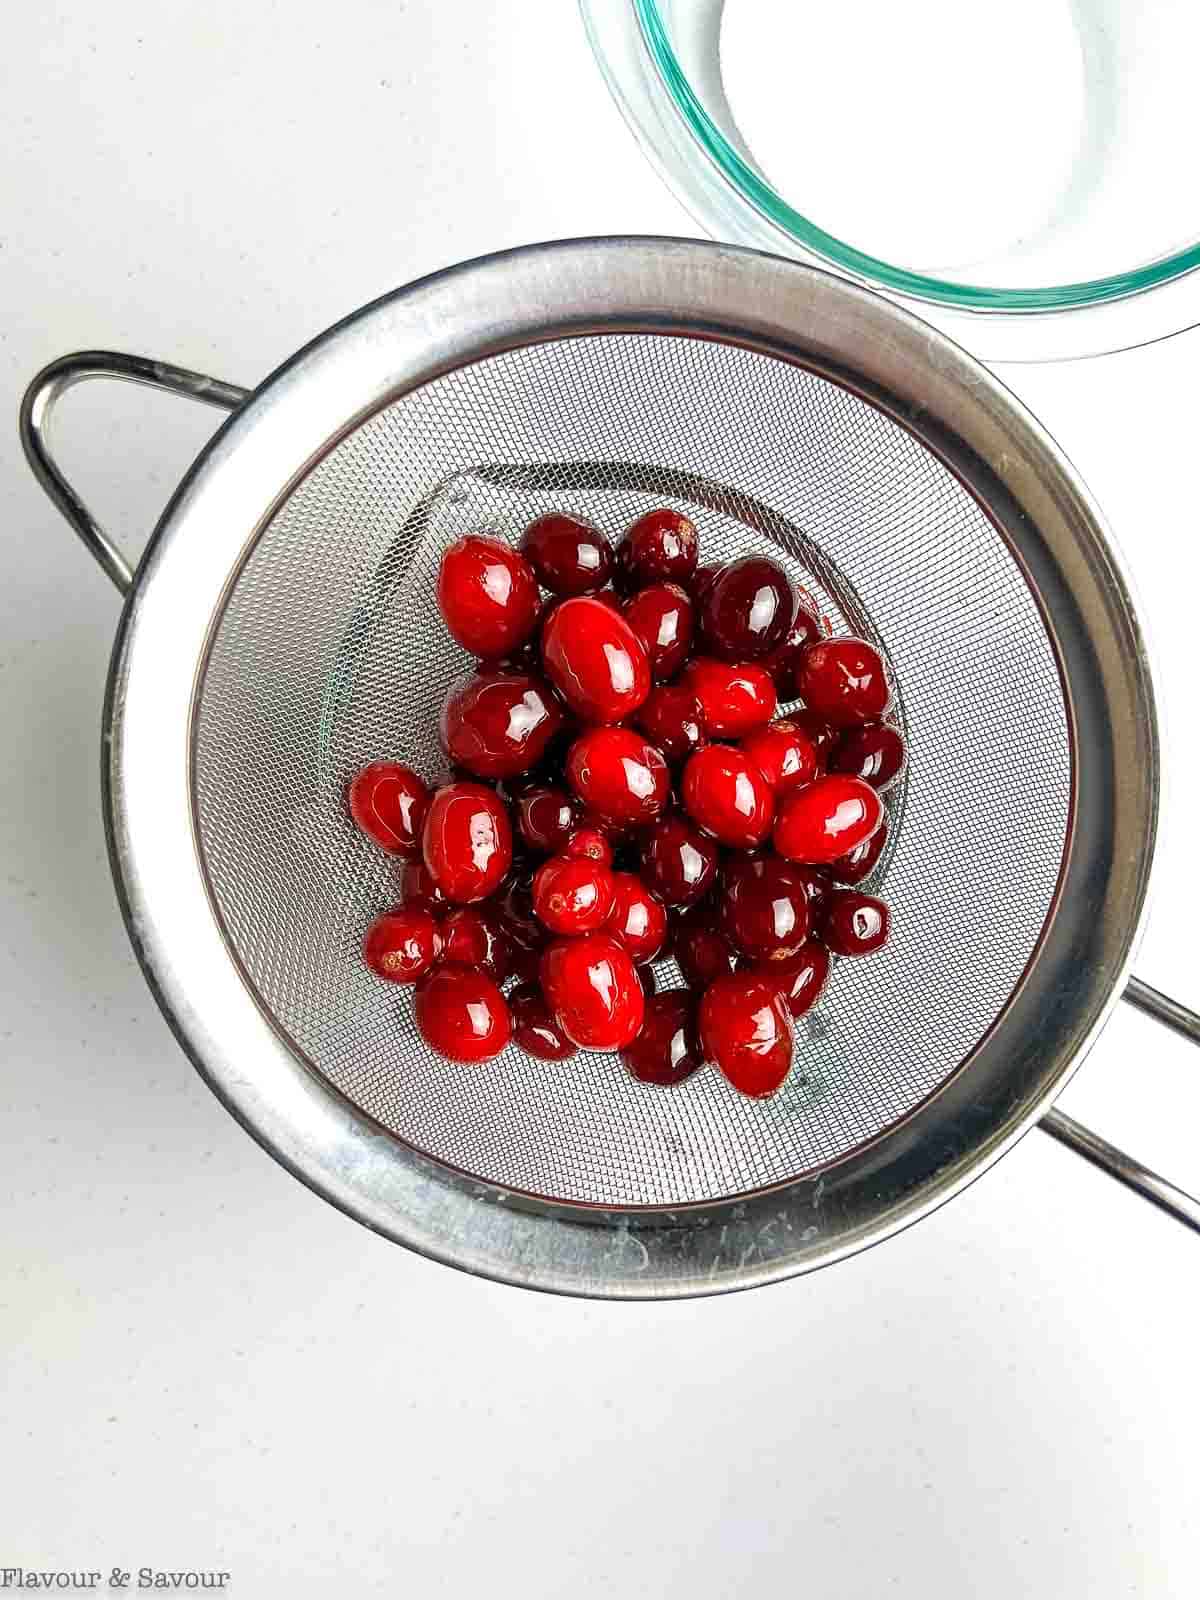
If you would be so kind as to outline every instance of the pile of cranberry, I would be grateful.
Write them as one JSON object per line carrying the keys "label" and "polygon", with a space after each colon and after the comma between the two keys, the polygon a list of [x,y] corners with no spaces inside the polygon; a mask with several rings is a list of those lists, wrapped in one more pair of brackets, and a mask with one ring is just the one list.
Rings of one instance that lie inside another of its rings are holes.
{"label": "pile of cranberry", "polygon": [[[398,908],[377,918],[365,936],[365,962],[384,980],[415,984],[415,1024],[432,1048],[456,1062],[490,1060],[512,1040],[536,1057],[561,1061],[580,1049],[619,1052],[635,1079],[672,1086],[711,1061],[743,1095],[770,1096],[785,1080],[792,1062],[792,1023],[813,1005],[827,980],[831,955],[860,956],[880,948],[890,935],[888,906],[858,889],[883,851],[886,826],[879,792],[898,776],[906,756],[900,733],[885,720],[892,694],[881,656],[863,639],[827,636],[808,600],[774,561],[758,556],[701,568],[695,524],[679,512],[660,508],[640,517],[614,546],[592,523],[568,514],[543,515],[526,529],[517,550],[497,537],[470,534],[447,548],[441,562],[436,597],[448,630],[480,665],[448,690],[439,724],[451,778],[434,792],[404,764],[376,761],[352,781],[348,804],[360,830],[402,858]],[[671,952],[689,986],[656,993],[651,961]],[[774,721],[781,700],[804,708]]]}

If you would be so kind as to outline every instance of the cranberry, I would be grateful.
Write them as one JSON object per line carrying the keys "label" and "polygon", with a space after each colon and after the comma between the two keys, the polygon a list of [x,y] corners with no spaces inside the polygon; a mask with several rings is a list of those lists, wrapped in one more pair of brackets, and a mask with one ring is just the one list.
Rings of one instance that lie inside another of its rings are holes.
{"label": "cranberry", "polygon": [[707,743],[700,704],[694,693],[681,683],[656,687],[634,717],[637,724],[670,761],[681,761]]}
{"label": "cranberry", "polygon": [[414,858],[405,861],[401,867],[399,878],[399,900],[405,908],[427,911],[435,917],[440,915],[447,909],[449,902],[438,886],[422,859]]}
{"label": "cranberry", "polygon": [[608,932],[621,943],[638,965],[654,960],[662,950],[667,933],[667,918],[663,902],[646,887],[638,876],[629,872],[613,873],[614,902],[606,924]]}
{"label": "cranberry", "polygon": [[354,822],[365,836],[391,853],[417,855],[420,850],[420,833],[429,799],[428,786],[408,767],[400,763],[380,761],[369,765],[353,779],[348,792],[349,810]]}
{"label": "cranberry", "polygon": [[662,818],[649,830],[643,845],[642,875],[649,888],[667,905],[676,907],[693,904],[706,894],[716,879],[719,857],[716,845],[688,819],[676,812]]}
{"label": "cranberry", "polygon": [[441,927],[444,960],[457,965],[483,968],[500,983],[508,976],[511,964],[511,942],[499,913],[490,906],[460,906],[444,918]]}
{"label": "cranberry", "polygon": [[853,889],[840,889],[831,893],[820,931],[822,940],[833,953],[847,957],[866,955],[880,949],[887,943],[890,933],[890,909],[883,901]]}
{"label": "cranberry", "polygon": [[796,688],[796,672],[802,652],[810,644],[818,642],[824,637],[816,612],[805,599],[798,597],[795,614],[782,642],[761,659],[760,663],[772,677],[781,701],[795,698],[798,692]]}
{"label": "cranberry", "polygon": [[708,650],[726,661],[738,662],[768,654],[783,642],[795,614],[796,601],[790,580],[781,567],[767,557],[749,556],[726,565],[707,590],[700,612],[701,630]]}
{"label": "cranberry", "polygon": [[905,763],[905,748],[903,738],[894,727],[881,723],[867,723],[846,732],[831,751],[828,762],[829,770],[858,776],[881,792],[897,777]]}
{"label": "cranberry", "polygon": [[786,1079],[792,1063],[792,1035],[787,1006],[774,983],[749,972],[718,977],[707,990],[700,1004],[699,1027],[705,1059],[713,1061],[736,1090],[749,1097],[760,1098],[772,1095]]}
{"label": "cranberry", "polygon": [[701,706],[705,729],[713,738],[737,738],[770,722],[777,709],[777,698],[773,682],[764,669],[755,663],[733,665],[707,657],[695,657],[687,666],[679,681],[695,694]]}
{"label": "cranberry", "polygon": [[887,822],[885,818],[871,837],[831,863],[828,868],[831,877],[841,883],[855,885],[862,883],[873,871],[884,849],[888,834]]}
{"label": "cranberry", "polygon": [[607,866],[585,858],[556,856],[544,863],[535,875],[533,882],[533,906],[538,919],[555,934],[576,935],[592,932],[604,926],[613,908],[615,889],[613,874]]}
{"label": "cranberry", "polygon": [[778,720],[746,736],[741,742],[741,749],[758,768],[778,797],[788,790],[812,782],[818,774],[820,764],[816,751],[806,733],[791,720]]}
{"label": "cranberry", "polygon": [[612,548],[606,535],[589,522],[572,514],[552,513],[538,518],[527,527],[520,540],[519,549],[528,561],[541,584],[556,595],[575,596],[601,589],[608,582],[613,566]]}
{"label": "cranberry", "polygon": [[531,849],[544,854],[555,854],[561,852],[578,827],[578,812],[573,798],[562,789],[547,787],[529,789],[517,802],[517,825],[520,836]]}
{"label": "cranberry", "polygon": [[797,869],[776,856],[766,855],[731,860],[725,869],[720,906],[720,929],[736,948],[755,959],[772,961],[794,955],[808,938],[810,918],[807,888]]}
{"label": "cranberry", "polygon": [[670,780],[666,762],[656,748],[632,730],[614,727],[592,729],[577,738],[567,757],[567,780],[589,811],[602,820],[619,825],[651,822],[664,810],[669,796]]}
{"label": "cranberry", "polygon": [[494,980],[481,970],[442,963],[419,983],[415,992],[415,1018],[420,1035],[435,1051],[451,1060],[466,1063],[488,1060],[499,1054],[509,1042],[511,1031],[510,1012]]}
{"label": "cranberry", "polygon": [[595,723],[617,723],[634,712],[646,700],[651,688],[650,667],[643,644],[624,619],[596,597],[583,596],[562,601],[545,627],[542,646],[544,664],[549,677],[573,711],[584,720]]}
{"label": "cranberry", "polygon": [[708,907],[698,907],[676,921],[674,937],[674,957],[689,988],[701,994],[716,978],[732,973],[737,967],[736,952],[724,934],[712,926]]}
{"label": "cranberry", "polygon": [[423,833],[424,861],[438,887],[449,901],[467,903],[484,899],[499,886],[512,862],[512,833],[507,812],[495,793],[481,785],[464,783],[447,786],[434,794],[426,815]]}
{"label": "cranberry", "polygon": [[640,1031],[621,1053],[623,1063],[634,1078],[644,1083],[670,1087],[682,1082],[700,1068],[703,1062],[692,996],[686,990],[674,989],[653,995],[646,1003],[644,1022]]}
{"label": "cranberry", "polygon": [[698,566],[690,579],[685,584],[697,607],[701,606],[709,589],[723,569],[720,564],[709,564],[702,566]]}
{"label": "cranberry", "polygon": [[541,964],[542,988],[560,1029],[581,1048],[599,1051],[621,1050],[638,1034],[644,1018],[644,996],[631,956],[609,933],[599,932],[576,938],[555,940],[545,949]]}
{"label": "cranberry", "polygon": [[790,868],[804,888],[809,910],[810,926],[815,926],[821,915],[833,886],[830,875],[832,867],[824,869],[809,865],[792,863]]}
{"label": "cranberry", "polygon": [[776,986],[793,1018],[799,1019],[813,1007],[823,991],[830,971],[830,955],[825,946],[816,939],[810,939],[793,955],[777,962],[756,964],[745,969]]}
{"label": "cranberry", "polygon": [[635,521],[625,532],[616,550],[618,572],[623,586],[629,591],[657,581],[674,581],[685,585],[697,568],[699,541],[696,527],[686,515],[668,508],[660,508],[647,513]]}
{"label": "cranberry", "polygon": [[403,906],[398,910],[380,915],[371,923],[364,940],[363,953],[366,964],[380,977],[396,983],[414,983],[427,972],[443,951],[442,936],[432,916],[424,910]]}
{"label": "cranberry", "polygon": [[661,683],[673,678],[690,655],[694,628],[694,608],[690,596],[677,584],[664,582],[641,589],[625,604],[624,617],[645,647],[654,681]]}
{"label": "cranberry", "polygon": [[566,717],[548,685],[541,678],[507,669],[491,669],[460,679],[449,691],[440,716],[440,740],[451,761],[478,777],[507,778],[526,772],[542,760],[552,739],[565,727]]}
{"label": "cranberry", "polygon": [[539,1059],[553,1061],[565,1060],[576,1054],[577,1048],[562,1032],[550,1011],[537,983],[525,982],[514,988],[507,999],[512,1017],[514,1042],[529,1054]]}
{"label": "cranberry", "polygon": [[456,640],[471,653],[486,658],[502,658],[525,643],[537,625],[540,603],[537,579],[529,563],[501,539],[474,533],[456,541],[442,555],[437,582],[437,603],[448,628]]}
{"label": "cranberry", "polygon": [[797,691],[806,707],[837,727],[844,727],[879,719],[890,704],[891,690],[882,658],[874,647],[859,638],[839,637],[810,646],[802,653],[796,675]]}
{"label": "cranberry", "polygon": [[774,829],[774,844],[777,852],[791,861],[819,864],[831,863],[869,838],[878,829],[883,817],[882,804],[875,790],[859,778],[836,774],[820,778],[805,788],[793,790],[782,798]]}
{"label": "cranberry", "polygon": [[822,770],[826,770],[829,753],[840,737],[840,732],[815,713],[805,709],[799,709],[788,712],[787,720],[807,736],[816,753],[819,765]]}
{"label": "cranberry", "polygon": [[569,857],[588,859],[611,867],[613,859],[612,847],[602,831],[596,828],[580,826],[573,831],[566,842],[562,852]]}
{"label": "cranberry", "polygon": [[749,849],[761,844],[770,833],[775,810],[774,795],[759,770],[742,751],[725,745],[712,745],[690,757],[683,772],[682,795],[684,808],[696,823],[723,843],[738,848]]}
{"label": "cranberry", "polygon": [[506,933],[516,941],[540,948],[545,940],[545,930],[536,917],[533,906],[532,889],[534,869],[516,869],[505,887],[499,905],[499,914]]}

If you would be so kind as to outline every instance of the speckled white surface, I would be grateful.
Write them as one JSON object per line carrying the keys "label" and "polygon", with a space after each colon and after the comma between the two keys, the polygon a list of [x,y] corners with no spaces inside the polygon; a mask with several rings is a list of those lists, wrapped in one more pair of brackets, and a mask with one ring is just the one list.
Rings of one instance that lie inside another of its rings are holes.
{"label": "speckled white surface", "polygon": [[[0,1567],[229,1569],[231,1595],[589,1595],[823,1597],[1189,1596],[1200,1586],[1194,1479],[1197,1241],[1038,1135],[950,1206],[897,1241],[817,1277],[718,1302],[639,1308],[563,1302],[483,1285],[405,1255],[326,1208],[261,1154],[203,1088],[169,1036],[128,953],[104,859],[97,784],[99,710],[116,598],[61,525],[20,462],[14,421],[20,387],[44,359],[78,346],[127,347],[251,382],[329,321],[390,286],[453,259],[540,237],[599,231],[694,231],[633,146],[594,69],[569,0],[454,7],[423,3],[208,7],[196,0],[75,2],[14,13],[0,67],[0,404],[10,423],[0,431],[0,882]],[[1009,377],[1084,470],[1130,554],[1164,667],[1176,829],[1164,848],[1143,976],[1200,1001],[1190,910],[1200,884],[1194,848],[1196,541],[1194,382],[1200,339],[1195,333],[1133,355]],[[63,408],[63,456],[110,523],[135,546],[213,419],[165,399],[94,386]],[[1121,1013],[1063,1103],[1179,1179],[1200,1186],[1200,1076],[1187,1046]]]}

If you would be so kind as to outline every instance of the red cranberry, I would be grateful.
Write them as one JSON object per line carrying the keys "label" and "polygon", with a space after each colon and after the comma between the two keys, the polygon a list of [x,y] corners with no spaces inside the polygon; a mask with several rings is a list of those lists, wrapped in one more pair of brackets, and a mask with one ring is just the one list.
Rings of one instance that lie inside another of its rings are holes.
{"label": "red cranberry", "polygon": [[852,889],[841,889],[831,893],[821,928],[821,937],[830,950],[839,955],[849,957],[865,955],[880,949],[887,943],[890,933],[890,909],[883,901]]}
{"label": "red cranberry", "polygon": [[815,939],[809,939],[796,954],[778,962],[756,964],[744,969],[776,986],[793,1018],[799,1019],[813,1007],[823,991],[830,971],[830,955],[825,946]]}
{"label": "red cranberry", "polygon": [[507,812],[495,793],[480,784],[450,784],[433,795],[426,816],[423,833],[423,858],[436,884],[450,902],[468,903],[486,898],[500,885],[512,862],[512,834]]}
{"label": "red cranberry", "polygon": [[396,983],[414,983],[426,973],[442,953],[442,936],[434,919],[424,910],[403,906],[396,911],[382,914],[371,923],[364,940],[363,953],[366,964],[380,977]]}
{"label": "red cranberry", "polygon": [[664,582],[641,589],[625,604],[624,617],[645,647],[654,681],[661,683],[673,678],[690,655],[694,628],[694,608],[690,596],[677,584]]}
{"label": "red cranberry", "polygon": [[726,565],[707,590],[700,612],[701,629],[707,649],[725,661],[738,662],[767,655],[783,642],[795,614],[796,601],[790,580],[779,564],[765,557],[749,556]]}
{"label": "red cranberry", "polygon": [[699,1069],[703,1062],[692,996],[686,990],[674,989],[653,995],[646,1003],[645,1018],[641,1030],[622,1052],[622,1061],[632,1076],[640,1082],[669,1087],[679,1084]]}
{"label": "red cranberry", "polygon": [[870,876],[883,852],[888,836],[886,817],[871,837],[831,863],[827,869],[831,877],[838,882],[857,886]]}
{"label": "red cranberry", "polygon": [[673,953],[687,986],[698,994],[703,993],[716,978],[732,973],[737,967],[736,952],[725,935],[711,925],[709,907],[701,906],[686,914],[675,923]]}
{"label": "red cranberry", "polygon": [[821,915],[833,886],[830,875],[832,867],[823,869],[811,865],[792,863],[790,868],[804,888],[809,910],[810,926],[815,926]]}
{"label": "red cranberry", "polygon": [[453,1061],[468,1063],[492,1059],[508,1044],[511,1033],[511,1019],[506,1003],[493,979],[479,969],[443,964],[431,972],[418,984],[415,994],[415,1018],[420,1035],[435,1051]]}
{"label": "red cranberry", "polygon": [[466,650],[484,658],[500,658],[519,648],[533,634],[541,604],[536,576],[526,559],[500,539],[485,535],[469,535],[453,543],[442,555],[437,582],[437,602],[450,633]]}
{"label": "red cranberry", "polygon": [[578,828],[578,813],[573,799],[563,789],[541,787],[527,791],[517,802],[517,825],[520,836],[532,850],[545,854],[558,854]]}
{"label": "red cranberry", "polygon": [[606,535],[589,522],[572,514],[552,513],[538,518],[529,525],[522,536],[519,547],[542,585],[556,595],[575,596],[601,589],[609,580],[613,566],[612,548]]}
{"label": "red cranberry", "polygon": [[840,737],[840,730],[836,729],[816,714],[806,709],[798,709],[788,712],[787,720],[807,736],[816,753],[821,770],[826,770],[829,753]]}
{"label": "red cranberry", "polygon": [[606,924],[607,931],[621,943],[638,965],[654,960],[663,948],[667,931],[667,918],[663,902],[646,887],[637,875],[627,872],[616,872],[612,877],[614,888],[614,902]]}
{"label": "red cranberry", "polygon": [[419,855],[421,829],[429,799],[428,786],[408,767],[400,763],[380,761],[371,764],[356,776],[349,787],[348,800],[351,816],[362,833],[389,853]]}
{"label": "red cranberry", "polygon": [[902,736],[894,727],[881,723],[867,723],[846,732],[831,751],[828,762],[829,770],[854,775],[869,783],[882,792],[899,774],[905,762],[905,748]]}
{"label": "red cranberry", "polygon": [[697,568],[699,541],[696,527],[686,515],[666,507],[644,514],[629,527],[618,544],[616,552],[618,572],[623,586],[629,591],[658,581],[674,581],[685,585]]}
{"label": "red cranberry", "polygon": [[880,719],[890,703],[891,690],[882,658],[874,647],[859,638],[840,637],[807,647],[801,656],[796,677],[797,691],[806,707],[837,727],[844,727]]}
{"label": "red cranberry", "polygon": [[511,942],[499,913],[490,906],[460,906],[444,918],[441,927],[444,960],[457,965],[483,968],[500,983],[508,976],[511,965]]}
{"label": "red cranberry", "polygon": [[869,838],[878,829],[883,817],[882,804],[875,790],[858,778],[835,774],[819,778],[807,787],[794,790],[783,797],[775,823],[773,838],[776,852],[792,861],[819,865],[831,863]]}
{"label": "red cranberry", "polygon": [[675,907],[693,904],[706,894],[716,879],[719,857],[716,845],[689,820],[677,813],[671,813],[658,821],[648,832],[643,845],[642,875],[649,888],[667,905]]}
{"label": "red cranberry", "polygon": [[820,764],[816,751],[806,733],[791,720],[779,720],[747,735],[741,742],[740,748],[758,768],[778,797],[788,790],[810,783],[817,776]]}
{"label": "red cranberry", "polygon": [[405,908],[425,911],[436,917],[446,911],[449,903],[421,858],[412,858],[405,861],[401,867],[399,877],[399,900]]}
{"label": "red cranberry", "polygon": [[797,869],[776,856],[768,855],[731,860],[725,868],[720,905],[720,929],[740,952],[759,960],[772,961],[794,955],[808,938],[810,918],[807,888]]}
{"label": "red cranberry", "polygon": [[491,669],[463,678],[451,687],[442,709],[439,732],[442,745],[452,762],[478,777],[505,778],[524,773],[540,762],[553,738],[564,728],[567,719],[548,685],[538,677],[505,669]]}
{"label": "red cranberry", "polygon": [[695,657],[687,666],[679,681],[695,694],[701,706],[705,730],[714,738],[737,738],[770,722],[777,710],[777,697],[772,680],[762,667],[754,663],[734,665],[707,657]]}
{"label": "red cranberry", "polygon": [[563,849],[562,853],[570,857],[588,859],[610,867],[613,860],[612,847],[602,831],[596,828],[579,825],[570,835]]}
{"label": "red cranberry", "polygon": [[556,856],[544,863],[535,875],[533,882],[533,906],[538,919],[555,934],[577,935],[595,931],[605,925],[613,908],[615,891],[613,874],[608,867],[589,859]]}
{"label": "red cranberry", "polygon": [[513,1025],[513,1041],[535,1058],[551,1061],[565,1060],[576,1054],[577,1048],[562,1032],[550,1011],[537,983],[525,982],[514,988],[508,998]]}
{"label": "red cranberry", "polygon": [[775,810],[774,795],[759,770],[742,751],[725,745],[712,745],[690,757],[683,772],[682,795],[684,808],[696,823],[723,843],[736,848],[749,849],[761,844],[770,833]]}
{"label": "red cranberry", "polygon": [[578,938],[554,940],[544,951],[541,966],[542,990],[562,1032],[583,1049],[601,1051],[621,1050],[638,1034],[644,1018],[644,996],[631,956],[609,933],[597,932]]}
{"label": "red cranberry", "polygon": [[824,636],[815,611],[804,598],[797,597],[796,612],[782,642],[761,659],[761,663],[775,682],[780,701],[796,698],[796,673],[801,655],[808,645],[820,641]]}
{"label": "red cranberry", "polygon": [[577,739],[567,754],[567,780],[588,810],[601,820],[619,825],[651,822],[666,808],[671,782],[666,762],[654,746],[629,728],[592,728]]}
{"label": "red cranberry", "polygon": [[635,716],[637,724],[670,761],[681,761],[707,743],[700,704],[694,693],[681,683],[657,686]]}
{"label": "red cranberry", "polygon": [[596,597],[583,596],[562,601],[544,629],[542,647],[544,664],[549,677],[573,711],[585,721],[596,723],[616,723],[631,715],[646,700],[651,688],[650,667],[643,644],[624,619]]}
{"label": "red cranberry", "polygon": [[789,1075],[792,1059],[792,1034],[787,1007],[774,983],[747,972],[717,978],[705,993],[700,1005],[699,1026],[705,1059],[713,1061],[736,1090],[749,1097],[760,1098],[772,1095]]}
{"label": "red cranberry", "polygon": [[709,589],[723,570],[721,565],[715,563],[697,567],[691,578],[685,584],[696,606],[701,607]]}

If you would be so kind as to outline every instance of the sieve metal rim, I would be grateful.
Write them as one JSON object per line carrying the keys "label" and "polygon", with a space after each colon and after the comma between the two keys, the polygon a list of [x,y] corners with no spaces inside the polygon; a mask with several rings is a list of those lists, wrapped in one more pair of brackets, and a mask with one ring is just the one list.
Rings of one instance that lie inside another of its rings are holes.
{"label": "sieve metal rim", "polygon": [[[310,1186],[377,1231],[446,1262],[505,1281],[564,1292],[644,1298],[745,1288],[839,1258],[916,1220],[977,1175],[1030,1127],[1065,1081],[1116,1001],[1140,926],[1157,807],[1158,759],[1150,671],[1126,586],[1092,501],[1062,453],[991,375],[933,330],[867,292],[810,268],[735,248],[674,239],[599,239],[532,247],[452,268],[378,301],[323,335],[264,384],[203,452],[164,514],[126,606],[114,650],[106,708],[105,806],[114,872],[135,946],[170,1024],[212,1088],[261,1143]],[[936,451],[983,500],[1039,587],[1063,671],[1080,770],[1075,823],[1060,902],[1023,985],[971,1061],[903,1124],[826,1175],[744,1201],[649,1217],[520,1207],[490,1187],[454,1177],[384,1134],[292,1056],[246,989],[212,913],[192,831],[188,722],[210,632],[248,547],[291,486],[342,436],[383,405],[452,367],[531,340],[613,331],[675,333],[726,340],[807,366],[873,400]]]}

